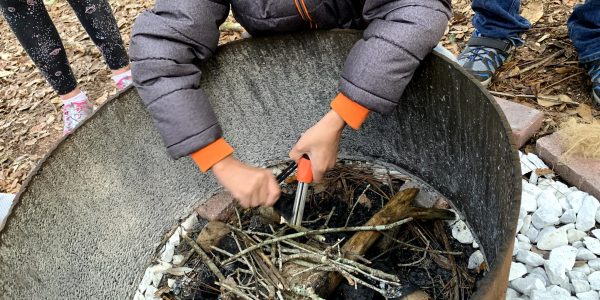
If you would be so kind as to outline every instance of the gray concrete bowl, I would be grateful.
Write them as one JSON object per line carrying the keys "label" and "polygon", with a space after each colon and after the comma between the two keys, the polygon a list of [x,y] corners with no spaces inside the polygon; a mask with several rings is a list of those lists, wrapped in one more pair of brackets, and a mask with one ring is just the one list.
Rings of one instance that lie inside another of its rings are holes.
{"label": "gray concrete bowl", "polygon": [[[134,89],[129,89],[109,101],[71,135],[61,141],[32,172],[16,199],[9,217],[0,233],[0,299],[126,299],[132,297],[143,272],[163,235],[200,203],[215,193],[220,188],[210,173],[202,174],[189,158],[175,161],[169,158],[151,119]],[[517,153],[505,118],[487,93],[452,62],[438,55],[430,55],[416,73],[396,111],[386,117],[372,114],[361,131],[345,131],[341,148],[341,157],[388,163],[404,169],[427,182],[451,200],[463,213],[480,241],[489,262],[489,271],[479,283],[475,298],[499,299],[505,290],[520,200],[520,174]],[[246,162],[264,166],[285,160],[289,150],[301,133],[329,109],[329,102],[336,93],[337,80],[346,55],[360,34],[352,31],[329,31],[243,40],[221,47],[217,56],[204,66],[205,73],[201,85],[211,100],[229,141],[236,149],[236,156]]]}

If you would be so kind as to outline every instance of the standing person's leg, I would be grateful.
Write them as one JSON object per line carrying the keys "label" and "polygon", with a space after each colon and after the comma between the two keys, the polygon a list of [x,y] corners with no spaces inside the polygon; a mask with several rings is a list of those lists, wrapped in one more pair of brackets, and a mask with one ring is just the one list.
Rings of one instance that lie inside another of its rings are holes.
{"label": "standing person's leg", "polygon": [[596,102],[600,105],[600,0],[588,0],[583,4],[577,5],[574,10],[568,21],[569,34],[578,53],[580,62],[586,69],[591,78],[593,85],[593,95]]}
{"label": "standing person's leg", "polygon": [[113,75],[113,79],[120,91],[132,83],[129,63],[129,59],[116,21],[111,8],[107,0],[67,0],[75,12],[78,18],[88,34],[101,52],[107,64],[112,71]]}
{"label": "standing person's leg", "polygon": [[63,45],[58,33],[43,4],[42,0],[0,0],[0,8],[7,22],[23,47],[38,68],[63,101],[63,111],[64,133],[68,133],[80,122],[92,113],[92,107],[84,93],[80,91],[73,73],[69,65]]}
{"label": "standing person's leg", "polygon": [[523,44],[519,36],[530,28],[531,24],[526,19],[519,15],[520,5],[520,0],[473,0],[472,7],[475,13],[472,22],[476,30],[468,43],[468,45],[458,57],[458,62],[484,85],[488,85],[491,81],[493,75],[496,71],[509,57],[514,48]]}

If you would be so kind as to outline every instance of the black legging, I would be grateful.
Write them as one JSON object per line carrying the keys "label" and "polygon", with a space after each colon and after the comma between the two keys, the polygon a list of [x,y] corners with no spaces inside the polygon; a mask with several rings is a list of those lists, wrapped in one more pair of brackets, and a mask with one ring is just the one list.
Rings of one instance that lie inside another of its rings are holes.
{"label": "black legging", "polygon": [[[62,96],[76,89],[77,83],[69,64],[64,47],[55,26],[50,18],[42,0],[0,0],[0,8],[7,22],[28,54],[53,88]],[[68,0],[86,31],[101,51],[110,69],[115,70],[125,67],[129,64],[128,58],[117,24],[107,0]]]}

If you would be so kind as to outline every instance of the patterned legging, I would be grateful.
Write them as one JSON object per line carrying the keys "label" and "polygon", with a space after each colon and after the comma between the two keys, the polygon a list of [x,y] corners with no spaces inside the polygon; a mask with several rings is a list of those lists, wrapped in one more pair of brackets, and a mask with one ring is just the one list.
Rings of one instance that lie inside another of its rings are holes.
{"label": "patterned legging", "polygon": [[[55,26],[50,18],[42,0],[0,0],[0,10],[14,33],[31,58],[53,88],[61,95],[67,94],[75,89],[77,85],[76,80],[68,62],[64,47]],[[125,67],[130,63],[111,8],[106,0],[67,0],[74,10],[78,18],[93,41],[100,50],[109,68],[115,70]]]}

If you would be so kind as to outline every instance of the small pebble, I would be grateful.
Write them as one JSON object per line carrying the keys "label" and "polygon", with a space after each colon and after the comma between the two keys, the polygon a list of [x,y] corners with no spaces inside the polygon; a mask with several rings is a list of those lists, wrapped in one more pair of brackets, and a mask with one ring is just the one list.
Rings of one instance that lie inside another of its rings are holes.
{"label": "small pebble", "polygon": [[596,259],[597,258],[589,249],[585,248],[579,248],[577,254],[576,259],[579,260],[583,260],[587,261]]}
{"label": "small pebble", "polygon": [[549,261],[555,261],[560,264],[562,264],[564,268],[568,271],[572,270],[575,263],[576,257],[578,250],[577,248],[571,246],[565,245],[566,246],[561,246],[554,249],[550,252]]}
{"label": "small pebble", "polygon": [[574,279],[576,280],[572,280],[573,291],[576,293],[581,293],[586,292],[591,290],[589,282],[586,280]]}
{"label": "small pebble", "polygon": [[589,292],[580,293],[576,294],[578,300],[599,300],[600,298],[599,294],[597,292],[593,291],[587,291]]}
{"label": "small pebble", "polygon": [[600,271],[596,271],[588,275],[587,279],[590,284],[591,289],[596,290],[596,291],[600,290]]}
{"label": "small pebble", "polygon": [[542,256],[536,253],[534,253],[530,251],[521,250],[517,253],[516,257],[516,260],[530,266],[535,267],[539,266],[544,264],[545,260]]}
{"label": "small pebble", "polygon": [[532,219],[531,215],[528,215],[523,218],[523,224],[519,232],[522,234],[526,234],[529,230],[531,225],[531,221]]}
{"label": "small pebble", "polygon": [[571,229],[567,231],[568,242],[570,243],[574,243],[575,241],[579,241],[588,235],[586,233],[580,230],[575,229]]}
{"label": "small pebble", "polygon": [[600,255],[600,240],[590,237],[584,237],[583,240],[584,245],[595,254],[598,255]]}
{"label": "small pebble", "polygon": [[575,210],[571,209],[567,209],[559,219],[560,222],[564,224],[567,224],[576,222],[576,214]]}
{"label": "small pebble", "polygon": [[582,205],[584,199],[588,194],[584,192],[580,191],[574,191],[576,192],[572,192],[567,195],[567,200],[572,208],[573,209],[578,213]]}
{"label": "small pebble", "polygon": [[527,270],[524,264],[520,263],[512,262],[511,265],[509,275],[509,281],[512,281],[516,279],[521,277],[527,273]]}
{"label": "small pebble", "polygon": [[568,273],[568,277],[572,280],[583,280],[587,281],[587,276],[585,273],[578,271],[569,271]]}
{"label": "small pebble", "polygon": [[577,214],[576,223],[576,228],[583,231],[586,231],[594,227],[595,223],[595,217],[599,207],[600,207],[600,203],[592,196],[586,196],[584,199],[581,207]]}
{"label": "small pebble", "polygon": [[474,240],[473,236],[471,232],[464,221],[460,220],[456,222],[455,222],[452,228],[452,236],[461,243],[466,244],[471,244]]}
{"label": "small pebble", "polygon": [[484,258],[482,253],[480,250],[476,250],[469,258],[468,263],[468,269],[473,269],[477,268],[484,262]]}
{"label": "small pebble", "polygon": [[560,284],[567,280],[568,280],[566,274],[566,270],[563,264],[563,263],[553,260],[547,260],[544,264],[544,268],[551,284]]}
{"label": "small pebble", "polygon": [[599,271],[600,271],[600,259],[596,259],[588,261],[588,266],[593,269]]}
{"label": "small pebble", "polygon": [[589,275],[592,271],[592,270],[588,264],[584,264],[581,266],[577,266],[573,268],[573,271],[581,272],[587,275]]}
{"label": "small pebble", "polygon": [[558,230],[554,228],[550,228],[543,236],[541,236],[537,242],[537,248],[544,250],[551,250],[557,247],[569,244],[568,243],[567,235],[565,230]]}
{"label": "small pebble", "polygon": [[549,209],[542,207],[534,212],[532,216],[532,224],[537,228],[543,228],[545,227],[559,224],[559,216],[561,215],[555,215],[557,214],[553,211]]}
{"label": "small pebble", "polygon": [[518,292],[525,295],[529,296],[533,290],[545,290],[545,286],[542,282],[542,281],[536,278],[517,278],[510,283],[512,288]]}
{"label": "small pebble", "polygon": [[538,230],[533,226],[531,226],[529,230],[526,234],[527,237],[533,242],[537,242],[537,239],[539,234],[539,230]]}

